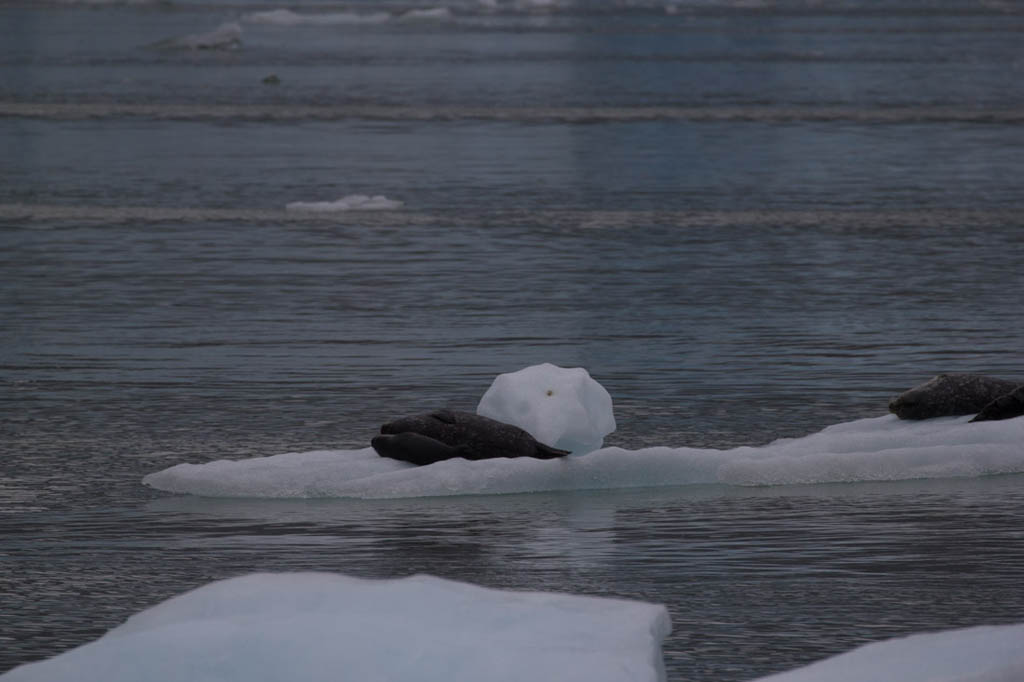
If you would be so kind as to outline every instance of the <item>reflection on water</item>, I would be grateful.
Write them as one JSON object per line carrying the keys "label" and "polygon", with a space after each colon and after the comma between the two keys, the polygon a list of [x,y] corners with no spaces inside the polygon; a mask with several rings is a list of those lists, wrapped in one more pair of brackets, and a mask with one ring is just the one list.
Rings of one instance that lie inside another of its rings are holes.
{"label": "reflection on water", "polygon": [[[988,479],[745,489],[715,487],[384,501],[296,501],[212,500],[184,497],[157,498],[141,508],[0,518],[0,535],[9,570],[4,573],[5,617],[17,621],[19,636],[4,647],[6,662],[39,657],[96,636],[133,612],[209,580],[255,571],[324,570],[369,577],[397,577],[421,572],[488,585],[638,598],[667,604],[675,630],[664,646],[670,679],[742,680],[790,667],[873,640],[936,627],[1015,622],[1024,604],[1017,589],[1024,552],[1020,529],[1024,513],[1021,475]],[[80,613],[90,613],[89,624],[80,623]]]}

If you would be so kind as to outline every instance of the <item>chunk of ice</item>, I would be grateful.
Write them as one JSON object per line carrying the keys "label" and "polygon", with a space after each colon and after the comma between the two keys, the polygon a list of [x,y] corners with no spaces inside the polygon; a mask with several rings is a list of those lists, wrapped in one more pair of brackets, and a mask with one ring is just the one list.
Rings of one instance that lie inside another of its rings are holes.
{"label": "chunk of ice", "polygon": [[222,23],[216,30],[205,33],[189,35],[181,38],[170,40],[159,45],[164,47],[194,49],[235,49],[241,44],[242,28],[237,22]]}
{"label": "chunk of ice", "polygon": [[446,7],[437,7],[433,8],[411,9],[401,14],[398,18],[403,21],[438,21],[447,20],[452,18],[452,12]]}
{"label": "chunk of ice", "polygon": [[178,682],[197,680],[229,682],[384,680],[417,682],[557,680],[571,682],[640,682],[664,679],[661,643],[672,627],[665,607],[636,601],[562,594],[492,589],[421,575],[394,580],[372,580],[325,573],[251,574],[212,583],[173,598],[133,616],[97,640],[44,661],[23,665],[0,677],[3,682]]}
{"label": "chunk of ice", "polygon": [[399,208],[404,205],[402,201],[389,199],[382,195],[371,196],[358,194],[344,196],[336,201],[308,202],[291,202],[286,205],[286,210],[291,211],[320,212],[337,212],[355,210],[365,211],[370,210],[391,210]]}
{"label": "chunk of ice", "polygon": [[754,682],[864,682],[868,680],[889,680],[903,682],[1019,682],[1024,679],[1024,624],[1003,626],[986,626],[915,635],[867,644],[853,650],[791,671],[758,679]]}
{"label": "chunk of ice", "polygon": [[549,363],[545,363],[497,376],[476,407],[478,414],[523,428],[542,443],[578,454],[597,450],[602,446],[604,436],[614,431],[616,427],[610,394],[582,368],[562,368]]}
{"label": "chunk of ice", "polygon": [[281,26],[318,25],[324,26],[370,24],[381,24],[390,21],[393,16],[387,12],[358,13],[354,12],[310,13],[299,13],[286,9],[278,9],[269,11],[255,12],[243,16],[243,21],[248,23]]}

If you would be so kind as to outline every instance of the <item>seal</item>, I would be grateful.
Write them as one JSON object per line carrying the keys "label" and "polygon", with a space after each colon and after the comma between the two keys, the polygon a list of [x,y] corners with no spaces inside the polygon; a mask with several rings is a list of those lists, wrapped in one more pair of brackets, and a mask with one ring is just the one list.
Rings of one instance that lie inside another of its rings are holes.
{"label": "seal", "polygon": [[422,465],[459,457],[471,460],[523,457],[550,459],[569,455],[569,451],[557,449],[539,442],[521,428],[471,413],[451,410],[438,410],[430,413],[400,418],[381,426],[381,435],[374,437],[371,442],[372,447],[381,456]]}
{"label": "seal", "polygon": [[1001,420],[1008,419],[1024,415],[1024,385],[1006,394],[997,398],[983,408],[979,414],[969,421],[973,422]]}
{"label": "seal", "polygon": [[[982,413],[993,402],[1014,392],[1024,384],[977,374],[939,374],[931,379],[896,396],[889,403],[889,410],[902,419],[914,420]],[[1002,408],[993,407],[990,419],[1004,419],[1013,416],[1008,409],[1013,404],[1012,400]],[[1009,415],[996,417],[997,413]]]}

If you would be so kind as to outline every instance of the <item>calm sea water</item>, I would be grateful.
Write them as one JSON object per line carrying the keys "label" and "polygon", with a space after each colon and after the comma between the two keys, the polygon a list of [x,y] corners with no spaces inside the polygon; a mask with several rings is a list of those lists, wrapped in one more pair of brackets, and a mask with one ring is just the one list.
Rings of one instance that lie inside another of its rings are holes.
{"label": "calm sea water", "polygon": [[[733,681],[782,670],[873,640],[917,631],[1024,620],[1024,479],[1020,476],[944,481],[746,489],[719,487],[383,501],[230,501],[168,496],[142,487],[141,476],[176,463],[365,445],[383,421],[442,405],[471,410],[496,374],[540,362],[586,367],[613,395],[619,428],[608,444],[721,447],[761,443],[884,412],[888,396],[943,370],[1024,377],[1024,15],[1014,3],[960,1],[891,3],[593,4],[548,7],[450,5],[450,16],[416,21],[397,18],[412,6],[309,3],[292,8],[306,15],[391,13],[375,23],[288,26],[256,23],[251,16],[276,4],[0,4],[0,613],[0,671],[87,642],[142,608],[214,579],[260,570],[325,570],[380,577],[422,572],[488,585],[633,597],[667,604],[676,629],[664,648],[670,679]],[[284,210],[292,201],[329,201],[357,192],[405,201],[400,211],[312,216]],[[174,40],[213,31],[224,22],[239,22],[242,44],[231,51],[174,48]]]}

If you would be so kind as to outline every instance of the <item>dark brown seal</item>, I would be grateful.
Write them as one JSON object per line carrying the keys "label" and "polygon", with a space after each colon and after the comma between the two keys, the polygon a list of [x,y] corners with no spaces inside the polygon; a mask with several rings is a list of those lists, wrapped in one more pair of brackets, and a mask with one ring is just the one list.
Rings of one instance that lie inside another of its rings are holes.
{"label": "dark brown seal", "polygon": [[[918,420],[940,417],[982,413],[993,402],[1016,391],[1020,387],[1024,385],[1019,382],[995,378],[977,374],[939,374],[927,382],[914,387],[895,397],[889,403],[889,410],[902,419]],[[1007,414],[1000,417],[988,417],[1004,419],[1016,415],[993,407],[992,414]]]}
{"label": "dark brown seal", "polygon": [[523,429],[472,413],[449,410],[439,410],[434,412],[397,419],[381,426],[381,435],[372,438],[371,446],[382,456],[422,465],[458,457],[473,460],[496,458],[529,457],[548,459],[569,455],[568,451],[557,449],[539,442]]}

